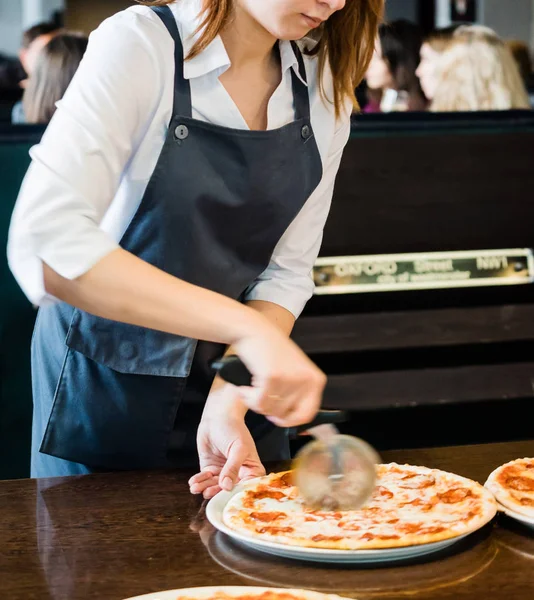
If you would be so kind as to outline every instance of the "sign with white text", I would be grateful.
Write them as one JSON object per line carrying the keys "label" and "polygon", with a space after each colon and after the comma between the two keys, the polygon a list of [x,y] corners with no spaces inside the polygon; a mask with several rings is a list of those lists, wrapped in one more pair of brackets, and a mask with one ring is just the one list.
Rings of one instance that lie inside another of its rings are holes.
{"label": "sign with white text", "polygon": [[534,282],[534,262],[532,249],[512,249],[508,250],[488,250],[366,256],[324,257],[317,260],[313,272],[316,287],[315,294],[320,295],[415,290],[526,284]]}

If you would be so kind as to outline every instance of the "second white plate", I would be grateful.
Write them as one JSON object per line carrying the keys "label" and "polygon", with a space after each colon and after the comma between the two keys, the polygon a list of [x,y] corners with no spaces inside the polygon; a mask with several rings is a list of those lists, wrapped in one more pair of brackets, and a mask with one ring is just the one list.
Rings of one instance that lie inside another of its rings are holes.
{"label": "second white plate", "polygon": [[505,514],[509,517],[515,520],[520,522],[527,527],[534,530],[534,519],[529,518],[508,508],[497,501],[498,509],[501,512]]}

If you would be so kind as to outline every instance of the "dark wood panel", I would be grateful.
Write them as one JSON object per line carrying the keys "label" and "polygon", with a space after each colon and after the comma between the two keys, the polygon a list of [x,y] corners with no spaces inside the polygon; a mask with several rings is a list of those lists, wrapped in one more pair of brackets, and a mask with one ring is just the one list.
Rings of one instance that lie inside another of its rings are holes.
{"label": "dark wood panel", "polygon": [[297,321],[293,335],[294,340],[309,354],[371,350],[446,346],[481,343],[485,344],[490,343],[534,339],[534,305],[510,305],[490,307],[443,309],[435,310],[357,314],[305,317]]}
{"label": "dark wood panel", "polygon": [[432,369],[382,372],[331,376],[328,381],[324,403],[325,408],[336,408],[352,410],[364,410],[455,403],[471,402],[512,398],[526,398],[534,396],[534,363],[522,363],[518,364],[471,366],[449,369]]}
{"label": "dark wood panel", "polygon": [[491,133],[468,132],[455,135],[445,133],[407,136],[389,135],[351,139],[344,154],[337,180],[332,207],[325,231],[321,255],[371,254],[525,247],[533,246],[534,204],[531,199],[534,188],[534,133]]}

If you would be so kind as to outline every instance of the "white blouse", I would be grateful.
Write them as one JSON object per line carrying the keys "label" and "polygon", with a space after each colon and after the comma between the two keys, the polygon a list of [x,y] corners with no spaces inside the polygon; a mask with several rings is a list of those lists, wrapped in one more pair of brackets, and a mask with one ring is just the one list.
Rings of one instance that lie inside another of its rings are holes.
{"label": "white blouse", "polygon": [[[136,6],[119,13],[107,20],[91,35],[88,49],[79,69],[40,143],[31,150],[32,163],[23,183],[12,220],[8,245],[10,268],[32,303],[43,305],[55,301],[44,290],[42,261],[63,277],[73,279],[82,275],[117,247],[140,203],[161,151],[172,114],[174,79],[174,43],[158,16],[147,7]],[[284,307],[298,317],[315,288],[310,274],[322,241],[322,233],[331,202],[335,178],[350,131],[350,107],[348,103],[343,117],[336,120],[333,105],[321,98],[315,58],[305,57],[311,105],[311,119],[323,165],[322,181],[276,246],[270,265],[251,288],[247,299],[269,301]],[[190,80],[194,118],[226,127],[247,129],[247,124],[218,78],[231,64],[221,38],[217,37],[201,54],[184,63],[185,77]],[[279,128],[295,120],[290,69],[299,70],[290,42],[281,42],[282,82],[270,100],[268,108],[268,129]],[[181,0],[171,6],[183,41],[186,56],[196,38],[200,0]],[[329,72],[324,77],[326,95],[332,97],[332,78]]]}

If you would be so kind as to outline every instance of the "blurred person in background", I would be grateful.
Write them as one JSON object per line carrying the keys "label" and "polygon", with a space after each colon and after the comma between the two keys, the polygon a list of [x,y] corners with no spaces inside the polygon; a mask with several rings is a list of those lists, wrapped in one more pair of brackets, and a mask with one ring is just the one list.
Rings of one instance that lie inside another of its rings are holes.
{"label": "blurred person in background", "polygon": [[51,119],[56,109],[56,104],[64,95],[82,59],[88,44],[88,37],[75,33],[63,33],[55,36],[44,46],[39,54],[25,90],[23,101],[23,109],[26,123],[41,124],[47,124]]}
{"label": "blurred person in background", "polygon": [[356,108],[356,113],[360,112],[366,114],[380,113],[381,111],[382,90],[378,89],[372,89],[368,87],[365,79],[356,90],[356,95],[358,103],[358,108]]}
{"label": "blurred person in background", "polygon": [[[26,87],[29,78],[35,66],[41,51],[56,34],[60,31],[54,23],[50,22],[42,22],[26,30],[23,35],[21,48],[19,52],[19,57],[22,73],[19,84],[22,88]],[[12,124],[25,124],[26,120],[22,101],[15,103],[12,111],[11,118]]]}
{"label": "blurred person in background", "polygon": [[423,111],[427,109],[427,100],[424,95],[417,77],[416,72],[420,58],[420,51],[422,43],[422,34],[418,26],[406,20],[399,20],[390,23],[381,25],[372,61],[366,74],[367,85],[369,89],[382,91],[382,98],[380,108],[382,112],[401,111]]}
{"label": "blurred person in background", "polygon": [[431,110],[435,112],[529,109],[530,105],[528,95],[514,58],[502,39],[492,29],[477,25],[458,27],[449,46],[440,60],[438,78]]}
{"label": "blurred person in background", "polygon": [[438,80],[439,62],[443,54],[452,41],[454,33],[460,25],[453,25],[448,27],[435,30],[425,39],[421,47],[420,54],[420,62],[415,74],[419,79],[422,90],[424,94],[429,101],[433,100]]}
{"label": "blurred person in background", "polygon": [[534,78],[533,65],[529,46],[525,42],[518,40],[510,40],[505,43],[512,53],[524,82],[530,99],[531,107],[534,107]]}
{"label": "blurred person in background", "polygon": [[36,63],[39,53],[46,45],[59,31],[56,25],[50,22],[42,22],[25,31],[23,35],[22,44],[19,54],[19,58],[27,77],[31,74]]}

